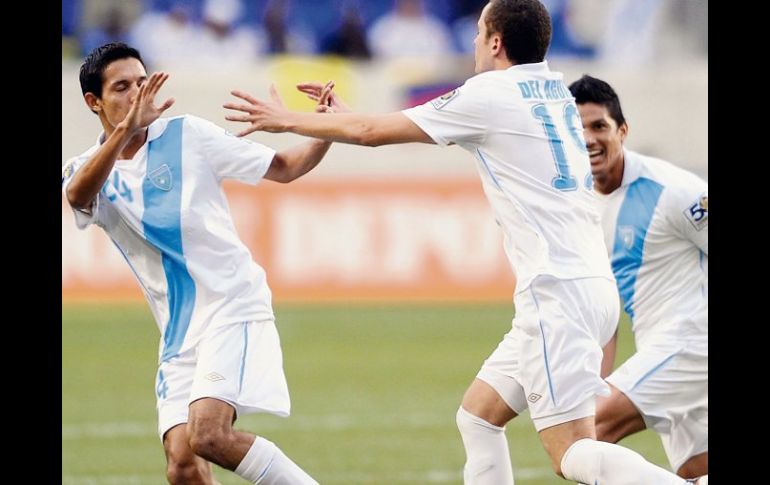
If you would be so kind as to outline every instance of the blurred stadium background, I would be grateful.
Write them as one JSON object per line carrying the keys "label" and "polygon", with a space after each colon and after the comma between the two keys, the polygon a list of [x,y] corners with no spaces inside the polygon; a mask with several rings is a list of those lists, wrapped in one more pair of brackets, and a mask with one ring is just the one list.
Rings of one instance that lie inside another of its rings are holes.
{"label": "blurred stadium background", "polygon": [[[317,170],[289,186],[263,182],[258,188],[230,184],[227,189],[238,232],[266,271],[273,293],[294,406],[290,419],[256,416],[243,419],[240,426],[273,439],[322,483],[408,484],[461,483],[462,445],[454,425],[454,413],[467,384],[510,325],[514,279],[503,254],[501,237],[483,197],[471,158],[460,149],[413,145],[372,148],[335,145]],[[456,87],[473,74],[472,43],[477,12],[487,2],[452,0],[147,0],[62,0],[62,162],[90,147],[101,129],[96,117],[85,108],[77,79],[83,54],[107,40],[123,40],[140,47],[150,69],[172,73],[160,95],[178,100],[167,114],[193,113],[236,131],[237,125],[225,121],[223,105],[234,87],[264,98],[273,81],[289,107],[311,111],[313,105],[293,89],[296,82],[335,79],[338,91],[356,111],[383,112],[415,105]],[[67,202],[62,199],[62,482],[68,484],[164,484],[162,448],[155,434],[153,383],[158,333],[127,265],[100,229],[76,230]],[[554,42],[548,57],[551,68],[564,72],[567,84],[585,72],[609,81],[618,91],[631,128],[627,147],[671,161],[708,179],[708,0],[547,0],[554,24]],[[518,485],[556,483],[530,422],[525,417],[507,428]],[[625,442],[663,466],[668,466],[656,435],[646,431]],[[295,135],[253,134],[250,138],[279,149],[300,141]],[[634,350],[627,322],[621,323],[621,361]],[[222,483],[241,483],[226,474],[218,474]]]}

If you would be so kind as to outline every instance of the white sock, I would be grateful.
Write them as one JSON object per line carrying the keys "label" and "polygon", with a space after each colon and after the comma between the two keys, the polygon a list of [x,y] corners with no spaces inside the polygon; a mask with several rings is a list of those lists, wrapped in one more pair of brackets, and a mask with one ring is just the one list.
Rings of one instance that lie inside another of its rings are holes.
{"label": "white sock", "polygon": [[284,454],[274,443],[261,437],[257,436],[253,444],[235,471],[236,474],[254,484],[267,485],[319,485],[316,481]]}
{"label": "white sock", "polygon": [[514,481],[507,440],[504,432],[504,428],[496,426],[482,419],[467,412],[461,405],[456,415],[456,421],[466,452],[467,460],[465,464],[463,476],[465,485],[513,485]]}
{"label": "white sock", "polygon": [[613,444],[585,438],[577,441],[571,445],[562,458],[561,465],[562,473],[566,479],[593,485],[630,485],[645,484],[668,485],[680,485],[687,484],[686,480],[658,466],[648,462],[639,454],[629,449]]}

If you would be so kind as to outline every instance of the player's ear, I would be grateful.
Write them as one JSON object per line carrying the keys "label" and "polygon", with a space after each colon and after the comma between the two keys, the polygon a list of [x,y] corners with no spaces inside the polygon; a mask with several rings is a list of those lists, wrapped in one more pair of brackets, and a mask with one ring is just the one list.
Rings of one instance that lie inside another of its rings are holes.
{"label": "player's ear", "polygon": [[495,55],[501,50],[502,46],[502,40],[499,34],[494,34],[493,33],[491,41],[492,40],[491,44],[492,52]]}
{"label": "player's ear", "polygon": [[622,143],[623,142],[624,142],[628,134],[629,130],[629,126],[625,121],[618,129],[619,135]]}
{"label": "player's ear", "polygon": [[93,112],[97,114],[101,111],[101,101],[94,93],[88,92],[84,94],[84,99],[89,109]]}

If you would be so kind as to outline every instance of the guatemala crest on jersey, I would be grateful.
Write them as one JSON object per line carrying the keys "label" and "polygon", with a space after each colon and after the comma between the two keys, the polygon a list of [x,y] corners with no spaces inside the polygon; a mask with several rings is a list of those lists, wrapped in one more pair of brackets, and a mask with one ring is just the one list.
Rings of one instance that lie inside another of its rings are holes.
{"label": "guatemala crest on jersey", "polygon": [[624,247],[629,250],[633,247],[635,231],[633,226],[619,226],[618,229],[618,233]]}
{"label": "guatemala crest on jersey", "polygon": [[172,187],[172,180],[171,173],[170,169],[167,164],[163,164],[163,165],[154,170],[147,176],[151,183],[156,187],[162,190],[166,191],[170,191]]}

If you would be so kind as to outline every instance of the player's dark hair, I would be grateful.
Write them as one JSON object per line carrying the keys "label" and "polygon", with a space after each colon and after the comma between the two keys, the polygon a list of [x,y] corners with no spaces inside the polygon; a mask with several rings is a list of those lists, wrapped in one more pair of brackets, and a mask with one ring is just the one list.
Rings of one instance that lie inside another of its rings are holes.
{"label": "player's dark hair", "polygon": [[491,0],[485,19],[488,36],[494,34],[500,34],[502,38],[502,43],[507,55],[508,60],[516,64],[543,62],[551,40],[551,22],[549,13],[539,0]]}
{"label": "player's dark hair", "polygon": [[604,106],[610,115],[615,121],[618,127],[622,126],[626,121],[623,114],[619,98],[613,88],[606,82],[585,74],[580,78],[569,85],[569,90],[575,98],[577,104],[593,103]]}
{"label": "player's dark hair", "polygon": [[102,94],[103,79],[102,75],[107,66],[114,61],[127,58],[135,58],[145,65],[138,50],[127,45],[121,42],[109,43],[93,49],[86,57],[83,64],[81,65],[79,77],[82,92],[84,95],[88,92],[93,93],[96,97],[101,98]]}

